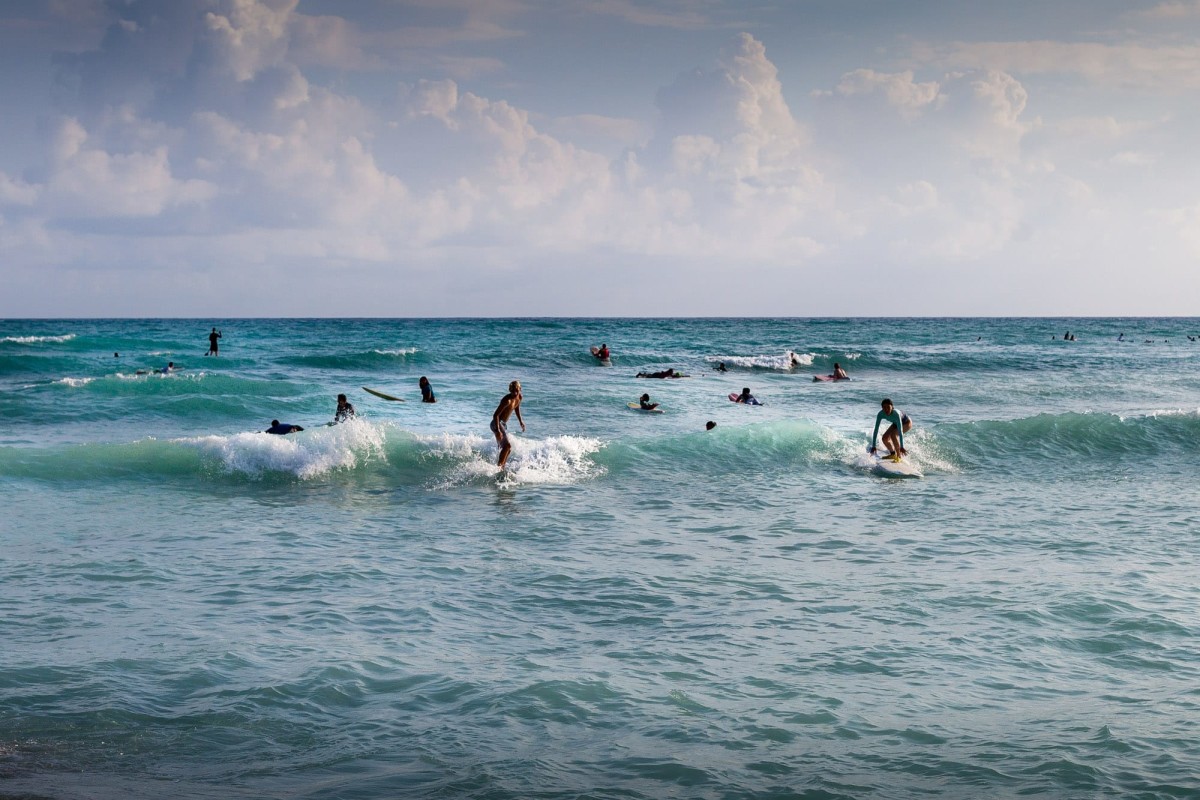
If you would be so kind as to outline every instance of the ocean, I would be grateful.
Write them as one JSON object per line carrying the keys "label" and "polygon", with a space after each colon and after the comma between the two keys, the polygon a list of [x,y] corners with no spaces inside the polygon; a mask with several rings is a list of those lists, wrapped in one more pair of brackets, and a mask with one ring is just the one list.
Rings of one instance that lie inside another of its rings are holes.
{"label": "ocean", "polygon": [[[2,320],[0,331],[0,798],[655,798],[1200,797],[1200,460],[1200,319],[586,319]],[[915,421],[905,445],[925,477],[898,481],[877,475],[864,449],[884,396]],[[525,392],[508,470],[498,474],[489,418],[514,378]],[[358,410],[356,420],[328,428],[341,391]],[[274,418],[306,429],[286,437],[263,434]],[[428,376],[439,402],[419,403],[419,377]],[[764,405],[746,406],[726,399],[746,386]],[[691,377],[675,380],[634,377],[670,367]],[[628,409],[645,391],[664,414]],[[838,361],[852,380],[816,383]],[[588,350],[605,341],[613,366],[599,366]],[[205,356],[212,325],[222,332],[219,356]],[[385,402],[363,386],[405,399]]]}

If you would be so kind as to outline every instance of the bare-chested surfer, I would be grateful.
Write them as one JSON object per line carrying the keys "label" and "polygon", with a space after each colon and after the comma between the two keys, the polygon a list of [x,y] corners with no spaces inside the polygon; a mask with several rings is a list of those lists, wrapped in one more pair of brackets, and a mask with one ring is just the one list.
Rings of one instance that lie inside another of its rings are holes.
{"label": "bare-chested surfer", "polygon": [[520,403],[522,398],[520,381],[513,380],[509,386],[509,393],[503,397],[494,413],[490,424],[490,428],[494,435],[499,446],[498,466],[503,468],[512,450],[512,446],[506,428],[507,421],[514,411],[523,432],[526,428],[520,410]]}

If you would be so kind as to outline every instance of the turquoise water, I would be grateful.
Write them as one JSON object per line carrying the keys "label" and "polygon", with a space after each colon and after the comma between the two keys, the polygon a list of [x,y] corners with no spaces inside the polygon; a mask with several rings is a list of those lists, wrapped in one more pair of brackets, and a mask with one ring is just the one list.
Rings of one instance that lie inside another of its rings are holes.
{"label": "turquoise water", "polygon": [[[942,320],[547,320],[0,320],[0,795],[69,798],[637,798],[1200,797],[1200,629],[1198,468],[1200,319]],[[916,420],[908,445],[925,478],[895,481],[873,475],[863,448],[883,395]],[[511,379],[523,381],[525,422],[507,474],[496,474],[488,419]],[[361,418],[330,428],[337,392],[347,392]],[[287,438],[260,434],[274,417],[307,428]],[[634,374],[671,367],[692,375],[686,380],[636,380]],[[643,391],[665,407],[661,416],[626,409]],[[746,385],[766,404],[747,408],[724,399]],[[211,324],[223,330],[220,357],[203,357]],[[853,381],[813,384],[837,360]],[[587,348],[606,341],[615,364],[599,368]],[[419,376],[428,375],[440,402],[419,404]],[[364,385],[407,399],[392,404],[362,392]],[[179,373],[137,375],[173,360]]]}

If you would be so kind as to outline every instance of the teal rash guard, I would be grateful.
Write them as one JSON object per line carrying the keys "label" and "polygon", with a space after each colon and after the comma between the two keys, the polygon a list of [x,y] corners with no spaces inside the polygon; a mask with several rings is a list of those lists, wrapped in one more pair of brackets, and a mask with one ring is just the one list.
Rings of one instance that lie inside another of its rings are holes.
{"label": "teal rash guard", "polygon": [[904,441],[903,422],[904,416],[898,408],[893,407],[893,412],[889,415],[884,413],[882,410],[877,413],[874,430],[872,435],[871,448],[875,449],[879,429],[882,421],[886,420],[896,426],[899,439],[900,447],[904,449]]}

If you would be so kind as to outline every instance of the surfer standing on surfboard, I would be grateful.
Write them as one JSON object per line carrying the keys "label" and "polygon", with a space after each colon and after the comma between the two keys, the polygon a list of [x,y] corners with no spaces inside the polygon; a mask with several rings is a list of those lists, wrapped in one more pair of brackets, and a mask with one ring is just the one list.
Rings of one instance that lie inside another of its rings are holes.
{"label": "surfer standing on surfboard", "polygon": [[506,428],[506,424],[510,416],[515,413],[523,433],[526,428],[520,410],[520,403],[522,398],[520,381],[514,380],[509,384],[509,393],[503,397],[493,415],[490,425],[490,429],[493,433],[500,448],[497,465],[503,469],[512,449]]}
{"label": "surfer standing on surfboard", "polygon": [[912,420],[905,414],[894,407],[890,398],[884,398],[881,403],[881,410],[877,415],[869,449],[873,455],[876,451],[876,445],[879,428],[882,421],[886,420],[892,423],[882,436],[884,445],[890,449],[890,455],[897,458],[901,455],[908,455],[903,443],[903,434],[912,429]]}

